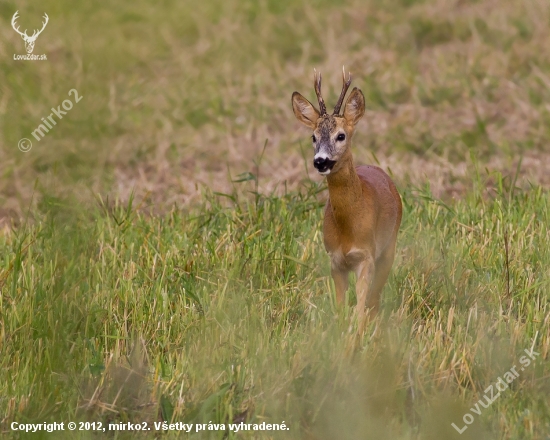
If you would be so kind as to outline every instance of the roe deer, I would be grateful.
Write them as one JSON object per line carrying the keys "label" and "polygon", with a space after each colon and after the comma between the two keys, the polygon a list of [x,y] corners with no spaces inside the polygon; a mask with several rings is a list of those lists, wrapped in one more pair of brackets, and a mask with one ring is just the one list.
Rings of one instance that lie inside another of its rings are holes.
{"label": "roe deer", "polygon": [[354,88],[347,100],[342,115],[340,110],[351,81],[351,73],[346,79],[343,71],[343,88],[332,115],[327,114],[326,107],[321,94],[321,75],[315,72],[314,85],[319,104],[320,112],[298,92],[292,94],[293,111],[299,121],[313,130],[314,166],[320,174],[327,176],[329,198],[326,204],[323,229],[325,247],[331,258],[331,273],[335,283],[337,303],[342,303],[348,286],[348,273],[353,270],[356,275],[357,312],[359,316],[375,315],[379,307],[381,291],[387,279],[394,260],[397,234],[401,223],[402,205],[400,196],[390,177],[380,167],[367,165],[355,167],[350,148],[355,126],[365,113],[365,99],[361,90]]}

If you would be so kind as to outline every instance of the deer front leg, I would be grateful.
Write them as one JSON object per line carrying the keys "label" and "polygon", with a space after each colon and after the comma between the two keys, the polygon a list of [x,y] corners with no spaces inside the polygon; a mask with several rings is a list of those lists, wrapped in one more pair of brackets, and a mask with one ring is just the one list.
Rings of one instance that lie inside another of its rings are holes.
{"label": "deer front leg", "polygon": [[336,290],[336,296],[337,304],[341,305],[344,301],[349,282],[348,281],[348,272],[337,267],[333,263],[331,271],[331,274],[333,278]]}
{"label": "deer front leg", "polygon": [[367,256],[358,266],[356,270],[357,281],[356,285],[357,307],[357,312],[359,316],[365,315],[366,313],[365,307],[369,307],[369,312],[375,315],[377,312],[379,304],[379,296],[373,295],[372,286],[372,282],[373,280],[375,267],[373,258],[371,256]]}

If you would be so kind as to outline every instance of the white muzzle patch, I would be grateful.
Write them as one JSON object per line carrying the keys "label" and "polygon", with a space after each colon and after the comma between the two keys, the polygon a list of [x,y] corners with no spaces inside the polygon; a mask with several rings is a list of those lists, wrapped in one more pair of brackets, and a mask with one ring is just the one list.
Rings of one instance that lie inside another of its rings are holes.
{"label": "white muzzle patch", "polygon": [[323,152],[319,152],[314,156],[314,160],[319,159],[330,159],[328,154],[327,154]]}

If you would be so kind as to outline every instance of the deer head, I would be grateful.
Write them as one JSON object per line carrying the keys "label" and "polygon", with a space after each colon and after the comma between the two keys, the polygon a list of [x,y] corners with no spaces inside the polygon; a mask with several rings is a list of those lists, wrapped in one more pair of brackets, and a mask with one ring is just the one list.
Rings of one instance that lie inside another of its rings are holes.
{"label": "deer head", "polygon": [[355,126],[364,114],[365,108],[365,101],[361,90],[354,88],[347,100],[341,115],[340,110],[351,81],[351,74],[348,74],[347,80],[343,69],[343,84],[341,93],[332,115],[328,114],[321,93],[321,74],[315,71],[314,80],[314,86],[318,100],[320,112],[313,105],[298,92],[294,92],[292,96],[293,111],[298,120],[313,130],[312,138],[314,149],[314,165],[320,174],[327,175],[339,169],[338,162],[348,151]]}
{"label": "deer head", "polygon": [[34,49],[34,45],[37,38],[44,29],[48,23],[49,19],[48,15],[45,13],[43,18],[46,20],[43,23],[42,29],[38,30],[34,30],[33,34],[30,36],[27,35],[26,30],[23,32],[19,32],[19,26],[16,27],[16,21],[18,17],[18,12],[17,10],[12,19],[11,23],[14,30],[19,34],[20,34],[25,43],[25,47],[28,54],[32,53]]}

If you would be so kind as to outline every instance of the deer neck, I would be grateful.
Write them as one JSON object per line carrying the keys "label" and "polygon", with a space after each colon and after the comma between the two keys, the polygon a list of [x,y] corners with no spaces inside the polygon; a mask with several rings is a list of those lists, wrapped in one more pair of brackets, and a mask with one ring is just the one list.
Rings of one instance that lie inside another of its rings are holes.
{"label": "deer neck", "polygon": [[330,202],[335,219],[340,227],[345,228],[351,225],[353,218],[353,214],[358,211],[355,209],[361,204],[362,198],[362,187],[361,182],[355,168],[351,152],[348,150],[340,160],[342,161],[340,168],[334,173],[328,174],[327,180]]}

